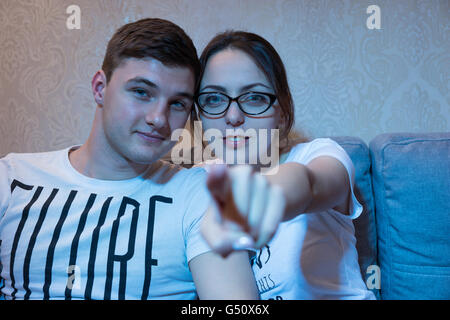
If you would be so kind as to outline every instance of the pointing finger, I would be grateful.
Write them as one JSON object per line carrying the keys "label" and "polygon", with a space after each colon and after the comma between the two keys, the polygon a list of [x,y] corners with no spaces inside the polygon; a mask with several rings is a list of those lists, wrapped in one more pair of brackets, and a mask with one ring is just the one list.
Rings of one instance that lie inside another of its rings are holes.
{"label": "pointing finger", "polygon": [[268,193],[268,189],[269,185],[265,177],[256,173],[253,177],[252,191],[251,196],[249,213],[248,220],[249,226],[253,237],[257,237],[259,232],[259,228],[263,219],[264,214],[266,210],[265,209]]}
{"label": "pointing finger", "polygon": [[232,193],[233,191],[233,198],[236,206],[240,214],[244,217],[248,215],[250,195],[251,195],[251,182],[252,168],[249,166],[237,166],[230,170]]}

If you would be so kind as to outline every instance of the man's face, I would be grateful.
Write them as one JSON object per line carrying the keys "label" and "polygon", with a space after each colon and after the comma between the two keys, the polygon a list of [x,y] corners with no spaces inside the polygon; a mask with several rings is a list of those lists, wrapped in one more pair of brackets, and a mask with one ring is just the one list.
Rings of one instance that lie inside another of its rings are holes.
{"label": "man's face", "polygon": [[105,146],[107,153],[111,154],[119,160],[124,159],[129,163],[136,164],[149,164],[157,160],[170,150],[176,142],[171,140],[172,131],[184,126],[192,108],[195,82],[193,73],[188,67],[169,67],[154,59],[139,59],[129,58],[122,63],[113,73],[109,82],[103,90],[103,103],[101,107],[102,126],[104,134]]}

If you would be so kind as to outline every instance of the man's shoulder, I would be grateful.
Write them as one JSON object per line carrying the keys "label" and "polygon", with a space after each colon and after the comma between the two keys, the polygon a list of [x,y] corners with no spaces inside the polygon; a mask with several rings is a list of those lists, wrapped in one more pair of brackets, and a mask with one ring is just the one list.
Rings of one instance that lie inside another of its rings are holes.
{"label": "man's shoulder", "polygon": [[157,172],[159,182],[164,183],[173,182],[171,183],[179,184],[185,181],[188,181],[192,183],[206,179],[206,172],[203,168],[195,167],[188,169],[176,164],[163,160],[159,160],[157,169],[158,173]]}
{"label": "man's shoulder", "polygon": [[42,152],[26,153],[10,153],[8,154],[4,157],[0,159],[0,160],[4,161],[15,162],[26,161],[30,161],[44,159],[53,158],[58,155],[68,150],[66,147],[65,149],[61,149],[59,150]]}
{"label": "man's shoulder", "polygon": [[0,159],[0,170],[8,170],[8,173],[11,174],[20,172],[25,173],[32,171],[33,172],[37,170],[40,171],[51,171],[59,168],[64,154],[69,149],[65,149],[45,152],[27,153],[10,153],[4,157]]}
{"label": "man's shoulder", "polygon": [[179,197],[184,198],[184,201],[191,202],[207,196],[208,192],[206,186],[207,172],[202,168],[190,168],[188,169],[172,163],[161,160],[158,161],[158,166],[154,174],[151,174],[148,180],[152,187],[162,188],[167,192],[175,194]]}

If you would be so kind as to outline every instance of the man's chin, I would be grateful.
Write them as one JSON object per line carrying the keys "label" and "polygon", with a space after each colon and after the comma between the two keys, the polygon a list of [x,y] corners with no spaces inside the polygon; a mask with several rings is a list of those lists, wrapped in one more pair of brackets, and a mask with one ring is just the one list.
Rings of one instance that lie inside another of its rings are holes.
{"label": "man's chin", "polygon": [[132,154],[129,158],[133,163],[145,165],[149,165],[161,159],[171,150],[171,146],[167,146],[166,148],[161,148],[157,150],[153,150],[149,151],[143,150],[139,152]]}

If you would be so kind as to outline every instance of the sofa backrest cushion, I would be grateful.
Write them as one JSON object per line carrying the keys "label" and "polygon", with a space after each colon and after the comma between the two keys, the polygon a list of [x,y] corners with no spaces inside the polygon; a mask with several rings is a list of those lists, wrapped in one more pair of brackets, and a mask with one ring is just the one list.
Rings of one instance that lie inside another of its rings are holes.
{"label": "sofa backrest cushion", "polygon": [[450,132],[446,133],[412,134],[383,134],[376,137],[369,143],[372,162],[372,172],[378,236],[378,259],[381,269],[381,299],[450,299]]}
{"label": "sofa backrest cushion", "polygon": [[[341,136],[339,137],[330,137],[335,141],[341,145],[351,158],[355,168],[355,195],[364,208],[362,213],[358,218],[353,221],[355,228],[355,234],[357,241],[356,245],[358,253],[358,259],[364,281],[377,298],[380,298],[379,293],[380,283],[379,274],[373,274],[378,271],[377,258],[377,235],[375,219],[374,204],[371,174],[371,164],[368,147],[364,141],[356,137],[349,137]],[[373,280],[373,276],[378,277]]]}

